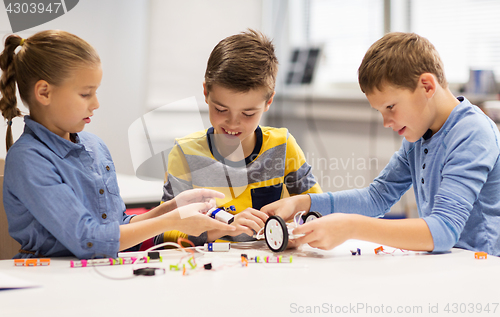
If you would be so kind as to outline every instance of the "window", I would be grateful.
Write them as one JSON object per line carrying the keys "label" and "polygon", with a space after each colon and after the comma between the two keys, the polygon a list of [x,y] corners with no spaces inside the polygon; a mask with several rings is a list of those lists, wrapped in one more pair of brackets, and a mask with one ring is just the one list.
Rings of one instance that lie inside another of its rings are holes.
{"label": "window", "polygon": [[[290,45],[294,46],[313,45],[321,45],[323,52],[320,66],[316,74],[316,82],[357,82],[357,70],[366,51],[370,45],[383,35],[383,0],[357,0],[353,1],[335,0],[312,0],[310,1],[294,1],[290,7],[290,14],[293,20],[300,19],[301,13],[307,15],[302,17],[303,20],[296,24],[291,21]],[[301,32],[296,28],[302,26],[305,30]]]}
{"label": "window", "polygon": [[[316,83],[357,83],[357,70],[368,47],[384,34],[384,27],[391,26],[390,31],[411,31],[428,38],[436,47],[443,60],[448,81],[452,83],[464,83],[468,81],[470,69],[490,69],[496,73],[497,81],[500,81],[500,0],[394,0],[390,1],[376,0],[292,0],[289,7],[289,35],[291,47],[320,44],[324,48],[320,66],[316,75]],[[384,6],[390,6],[390,16],[384,18]]]}
{"label": "window", "polygon": [[435,46],[444,62],[446,75],[449,82],[467,82],[469,77],[469,69],[491,69],[497,74],[497,82],[500,76],[500,18],[500,1],[494,0],[442,0],[438,1],[428,0],[411,1],[411,30],[429,39]]}

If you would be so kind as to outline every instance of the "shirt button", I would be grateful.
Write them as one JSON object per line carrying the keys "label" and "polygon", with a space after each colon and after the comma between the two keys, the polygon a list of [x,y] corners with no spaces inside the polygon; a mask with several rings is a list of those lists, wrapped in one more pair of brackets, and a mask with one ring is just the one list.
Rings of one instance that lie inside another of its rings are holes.
{"label": "shirt button", "polygon": [[424,184],[424,178],[421,179],[422,184]]}
{"label": "shirt button", "polygon": [[87,247],[91,248],[92,246],[93,248],[93,243],[92,242],[88,242],[87,245]]}
{"label": "shirt button", "polygon": [[107,216],[104,212],[104,214],[102,214],[102,218],[105,219],[107,218]]}
{"label": "shirt button", "polygon": [[99,192],[101,195],[104,194],[104,190],[102,189],[100,189]]}
{"label": "shirt button", "polygon": [[106,170],[109,171],[110,171],[110,167],[108,166],[106,166]]}
{"label": "shirt button", "polygon": [[428,149],[426,149],[428,148],[424,149],[424,153],[427,154],[428,153]]}
{"label": "shirt button", "polygon": [[424,170],[426,165],[426,164],[424,163],[422,167]]}

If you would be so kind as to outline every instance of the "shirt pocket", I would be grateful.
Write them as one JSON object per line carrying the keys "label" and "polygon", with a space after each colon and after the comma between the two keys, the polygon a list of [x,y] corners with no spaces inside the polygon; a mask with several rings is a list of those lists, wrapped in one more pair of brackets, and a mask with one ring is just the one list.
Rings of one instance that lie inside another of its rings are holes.
{"label": "shirt pocket", "polygon": [[252,203],[252,208],[259,210],[264,206],[280,199],[282,194],[283,184],[280,184],[272,186],[263,187],[251,189]]}
{"label": "shirt pocket", "polygon": [[117,195],[119,196],[119,189],[114,163],[111,161],[105,161],[104,163],[103,161],[101,168],[104,182],[107,190],[110,194]]}

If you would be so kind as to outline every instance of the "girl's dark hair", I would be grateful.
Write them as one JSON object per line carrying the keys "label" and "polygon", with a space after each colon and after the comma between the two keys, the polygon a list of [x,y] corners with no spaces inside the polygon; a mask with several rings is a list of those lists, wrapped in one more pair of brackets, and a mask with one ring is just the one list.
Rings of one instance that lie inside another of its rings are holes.
{"label": "girl's dark hair", "polygon": [[[78,68],[87,66],[91,67],[100,64],[100,59],[95,49],[88,43],[82,39],[68,32],[57,30],[50,30],[37,33],[27,39],[23,39],[17,35],[11,35],[6,38],[4,50],[0,55],[0,68],[2,72],[0,79],[0,110],[7,121],[7,127],[6,146],[8,150],[13,143],[11,127],[12,119],[22,115],[17,106],[16,89],[16,82],[22,102],[28,107],[32,102],[34,85],[40,80],[44,80],[53,85],[59,85],[70,76],[71,72]],[[19,52],[15,52],[19,46]]]}

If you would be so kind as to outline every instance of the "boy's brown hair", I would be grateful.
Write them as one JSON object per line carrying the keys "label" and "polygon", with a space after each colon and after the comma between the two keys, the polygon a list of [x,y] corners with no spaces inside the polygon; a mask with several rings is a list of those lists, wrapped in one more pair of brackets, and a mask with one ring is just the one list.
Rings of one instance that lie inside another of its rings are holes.
{"label": "boy's brown hair", "polygon": [[205,74],[205,82],[208,93],[214,84],[219,85],[225,88],[241,92],[247,92],[253,89],[259,89],[264,88],[266,91],[266,100],[270,99],[274,91],[278,67],[278,61],[275,55],[273,42],[260,32],[250,29],[246,31],[226,38],[220,41],[215,47],[211,53],[207,63],[207,68]]}
{"label": "boy's brown hair", "polygon": [[392,32],[387,34],[373,44],[366,53],[358,70],[358,80],[361,90],[366,94],[372,93],[375,89],[382,90],[384,84],[389,84],[399,88],[404,88],[413,91],[416,89],[419,77],[424,73],[431,73],[435,75],[440,85],[445,89],[448,85],[445,77],[443,64],[437,51],[430,41],[423,37],[413,33]]}

